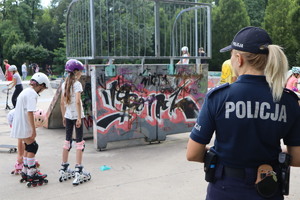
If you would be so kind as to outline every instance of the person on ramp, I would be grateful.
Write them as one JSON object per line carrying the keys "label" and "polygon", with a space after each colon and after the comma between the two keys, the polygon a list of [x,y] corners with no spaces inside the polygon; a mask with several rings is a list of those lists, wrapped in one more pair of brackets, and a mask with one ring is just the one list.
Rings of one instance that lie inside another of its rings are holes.
{"label": "person on ramp", "polygon": [[[79,80],[84,69],[83,65],[79,60],[71,59],[66,62],[65,69],[68,73],[68,75],[65,81],[62,85],[61,104],[61,109],[63,121],[66,131],[66,139],[63,146],[62,161],[60,172],[60,176],[59,181],[61,182],[74,177],[73,185],[77,185],[91,179],[90,173],[86,172],[83,167],[82,162],[83,153],[85,146],[85,142],[83,139],[83,125],[82,123],[84,116],[83,108],[81,98],[81,93],[83,90],[82,85]],[[75,126],[76,138],[76,159],[75,172],[69,168],[68,158],[69,152],[72,147],[72,140],[73,130]]]}
{"label": "person on ramp", "polygon": [[23,90],[18,97],[18,100],[16,106],[14,115],[12,124],[11,137],[14,138],[22,139],[25,144],[25,149],[23,159],[22,177],[27,177],[21,179],[21,182],[26,181],[28,187],[32,186],[41,185],[48,182],[46,178],[47,176],[46,174],[42,174],[41,172],[37,170],[36,161],[35,157],[39,147],[38,143],[36,141],[36,128],[34,120],[34,112],[36,111],[37,99],[40,93],[51,86],[47,76],[42,73],[37,73],[32,76],[30,83],[30,87]]}
{"label": "person on ramp", "polygon": [[14,87],[15,87],[14,94],[13,92],[12,99],[12,103],[15,109],[16,106],[17,98],[22,91],[23,89],[22,82],[20,74],[19,74],[16,66],[15,65],[11,65],[9,68],[9,71],[12,72],[13,76],[12,82],[7,85],[8,86],[10,86],[9,90],[10,90]]}
{"label": "person on ramp", "polygon": [[[280,200],[284,199],[283,195],[288,194],[286,177],[288,176],[286,169],[290,166],[300,167],[300,109],[297,95],[292,91],[285,89],[286,73],[288,69],[288,61],[281,47],[274,44],[266,31],[257,27],[245,27],[238,32],[229,46],[219,50],[222,52],[231,51],[231,64],[238,77],[237,81],[231,84],[224,84],[211,90],[207,94],[203,105],[189,138],[186,156],[188,161],[204,162],[205,178],[209,183],[207,190],[206,200],[260,200],[265,199]],[[282,153],[281,138],[287,147],[287,152]],[[215,132],[215,140],[213,148],[208,146]]]}

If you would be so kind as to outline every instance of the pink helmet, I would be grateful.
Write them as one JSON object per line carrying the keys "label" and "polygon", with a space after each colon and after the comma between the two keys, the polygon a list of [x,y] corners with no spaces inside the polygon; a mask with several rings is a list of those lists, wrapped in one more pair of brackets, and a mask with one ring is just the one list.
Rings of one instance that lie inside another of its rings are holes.
{"label": "pink helmet", "polygon": [[35,126],[38,127],[42,127],[44,124],[46,120],[46,113],[41,109],[39,109],[34,112],[34,116]]}
{"label": "pink helmet", "polygon": [[67,61],[65,66],[65,70],[68,72],[72,72],[76,70],[84,70],[84,68],[83,64],[79,61],[75,59],[71,59]]}

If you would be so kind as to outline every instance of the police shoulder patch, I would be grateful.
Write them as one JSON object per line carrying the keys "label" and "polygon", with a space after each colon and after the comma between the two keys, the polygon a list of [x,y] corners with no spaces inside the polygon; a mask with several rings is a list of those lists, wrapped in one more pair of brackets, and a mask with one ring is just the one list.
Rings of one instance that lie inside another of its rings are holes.
{"label": "police shoulder patch", "polygon": [[215,92],[225,88],[229,86],[231,84],[228,83],[226,83],[215,87],[211,89],[207,92],[207,95],[211,95],[212,93],[216,93]]}
{"label": "police shoulder patch", "polygon": [[293,91],[289,89],[285,88],[284,87],[284,92],[287,93],[288,93],[294,97],[297,101],[300,100],[296,93]]}

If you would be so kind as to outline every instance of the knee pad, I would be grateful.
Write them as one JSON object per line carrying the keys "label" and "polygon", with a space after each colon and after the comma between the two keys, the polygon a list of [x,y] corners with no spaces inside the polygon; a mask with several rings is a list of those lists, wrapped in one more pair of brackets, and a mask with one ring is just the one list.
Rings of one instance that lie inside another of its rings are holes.
{"label": "knee pad", "polygon": [[78,149],[84,151],[85,145],[85,141],[83,140],[80,142],[76,143],[76,149]]}
{"label": "knee pad", "polygon": [[36,142],[32,142],[34,143],[28,144],[26,145],[25,150],[28,152],[36,154],[38,150],[39,146]]}
{"label": "knee pad", "polygon": [[63,149],[65,149],[69,151],[70,151],[72,147],[72,143],[71,142],[66,140],[64,143]]}

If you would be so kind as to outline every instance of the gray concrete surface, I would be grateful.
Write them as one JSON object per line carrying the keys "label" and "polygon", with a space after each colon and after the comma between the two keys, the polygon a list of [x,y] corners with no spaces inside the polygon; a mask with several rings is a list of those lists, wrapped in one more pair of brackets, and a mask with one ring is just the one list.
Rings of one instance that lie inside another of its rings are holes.
{"label": "gray concrete surface", "polygon": [[[34,188],[27,188],[24,183],[19,183],[20,176],[10,174],[16,160],[17,153],[9,153],[4,149],[0,149],[0,200],[34,199],[49,200],[55,199],[64,200],[90,199],[109,200],[181,200],[201,200],[205,199],[206,190],[207,184],[204,179],[203,165],[198,163],[187,162],[185,157],[187,141],[190,133],[185,133],[167,136],[166,141],[156,144],[149,145],[142,140],[134,140],[109,143],[106,151],[99,152],[94,149],[92,140],[87,140],[84,154],[83,163],[87,171],[91,172],[92,180],[76,187],[72,186],[72,181],[60,183],[58,180],[59,176],[58,171],[60,167],[62,148],[65,133],[63,129],[51,129],[39,128],[37,131],[37,141],[40,146],[38,153],[36,157],[39,161],[41,165],[40,170],[44,173],[48,173],[49,184]],[[0,144],[17,144],[16,140],[9,137],[10,129],[7,123],[5,105],[0,102]],[[300,168],[292,168],[290,196],[285,199],[300,200]],[[38,107],[44,109],[50,104],[51,94],[45,93],[39,100]],[[75,161],[75,152],[73,148],[70,153],[70,162],[72,167],[74,167]],[[112,169],[105,171],[101,171],[100,166],[107,165]]]}

